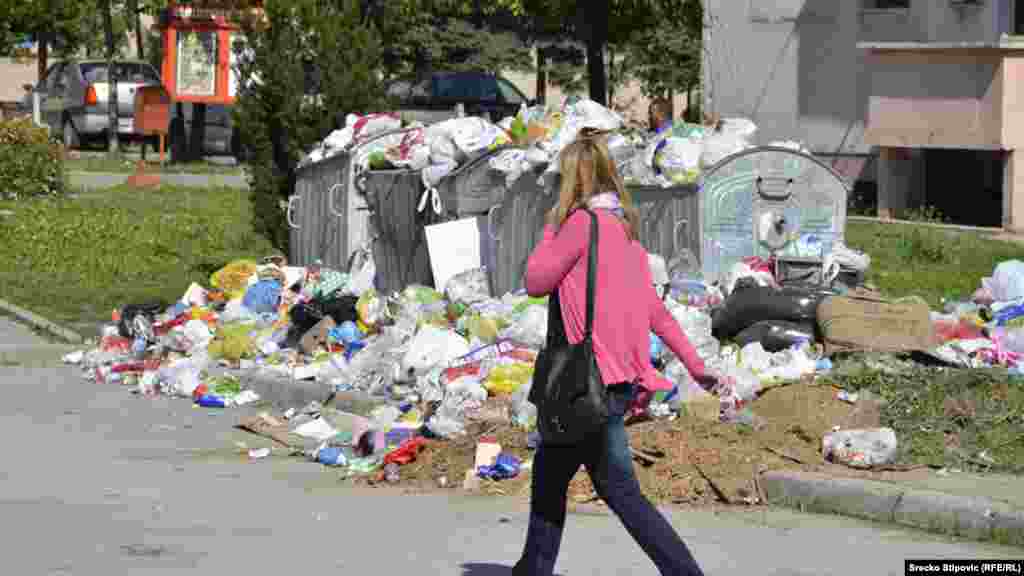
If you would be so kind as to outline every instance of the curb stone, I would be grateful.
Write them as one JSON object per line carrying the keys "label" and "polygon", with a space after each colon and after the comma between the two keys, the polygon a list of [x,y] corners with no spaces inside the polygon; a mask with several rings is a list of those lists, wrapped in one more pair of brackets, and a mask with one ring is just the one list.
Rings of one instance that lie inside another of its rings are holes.
{"label": "curb stone", "polygon": [[84,340],[80,334],[59,325],[28,310],[22,308],[0,298],[0,311],[13,316],[16,320],[48,333],[66,342],[73,344],[82,344]]}
{"label": "curb stone", "polygon": [[796,508],[808,512],[836,514],[889,523],[936,533],[1007,545],[1024,546],[1024,510],[1006,503],[983,497],[967,497],[930,490],[905,488],[895,484],[877,481],[846,478],[836,478],[819,474],[770,471],[761,475],[761,483],[770,504]]}

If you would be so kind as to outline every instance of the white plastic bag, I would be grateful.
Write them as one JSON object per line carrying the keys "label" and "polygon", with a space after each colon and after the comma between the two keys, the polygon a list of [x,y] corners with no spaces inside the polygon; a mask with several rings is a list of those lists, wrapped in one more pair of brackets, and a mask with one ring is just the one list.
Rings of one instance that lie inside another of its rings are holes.
{"label": "white plastic bag", "polygon": [[772,368],[772,355],[765,350],[760,342],[752,342],[744,346],[740,351],[740,365],[756,375],[766,372]]}
{"label": "white plastic bag", "polygon": [[582,119],[581,128],[587,128],[604,131],[612,131],[617,130],[622,127],[623,121],[620,115],[608,108],[590,99],[582,99],[575,104],[575,111]]}
{"label": "white plastic bag", "polygon": [[499,334],[499,338],[510,340],[537,349],[543,347],[546,341],[548,321],[548,311],[545,306],[533,305],[527,307],[517,320],[510,326],[506,328]]}
{"label": "white plastic bag", "polygon": [[465,305],[471,305],[487,301],[490,297],[489,279],[485,268],[476,268],[455,275],[448,280],[445,287],[445,296],[449,301]]}
{"label": "white plastic bag", "polygon": [[381,133],[394,130],[401,129],[401,120],[399,116],[389,113],[379,113],[362,116],[357,116],[350,113],[346,118],[346,127],[351,126],[355,140],[364,140]]}
{"label": "white plastic bag", "polygon": [[1009,260],[997,265],[991,278],[982,278],[982,287],[990,293],[995,302],[1004,302],[1024,298],[1024,262],[1016,260]]}
{"label": "white plastic bag", "polygon": [[409,347],[402,360],[400,369],[403,375],[417,376],[428,373],[432,369],[439,366],[445,366],[454,360],[470,353],[470,347],[467,340],[453,331],[427,324],[423,326],[410,342]]}
{"label": "white plastic bag", "polygon": [[521,386],[512,394],[511,403],[512,419],[515,424],[528,430],[533,428],[536,423],[537,409],[535,405],[528,400],[529,395],[532,385],[532,378],[527,382]]}
{"label": "white plastic bag", "polygon": [[454,172],[458,167],[458,163],[454,160],[450,160],[440,163],[434,163],[422,170],[421,176],[425,187],[428,189],[433,189],[447,176]]}
{"label": "white plastic bag", "polygon": [[189,358],[182,358],[160,368],[158,372],[158,378],[163,385],[167,393],[175,396],[186,397],[191,397],[193,393],[200,384],[200,374],[209,364],[209,358],[204,350]]}
{"label": "white plastic bag", "polygon": [[664,147],[655,154],[654,163],[669,180],[678,182],[685,181],[695,171],[699,169],[703,150],[703,146],[701,142],[685,138],[668,137],[665,141]]}
{"label": "white plastic bag", "polygon": [[[712,321],[710,316],[699,308],[683,305],[670,301],[667,306],[670,312],[700,356],[705,361],[717,357],[721,348],[719,342],[712,334]],[[666,348],[665,354],[672,354]]]}
{"label": "white plastic bag", "polygon": [[892,463],[896,459],[898,452],[898,442],[895,431],[890,428],[844,430],[829,433],[824,436],[822,443],[823,456],[826,460],[841,463],[854,468],[868,468]]}
{"label": "white plastic bag", "polygon": [[439,408],[430,419],[427,424],[428,429],[433,433],[443,438],[449,438],[463,434],[465,430],[465,416],[467,412],[480,409],[484,404],[488,395],[478,379],[470,377],[463,377],[450,383],[445,390],[445,396]]}
{"label": "white plastic bag", "polygon": [[[356,256],[361,261],[361,265],[356,272],[352,273],[348,282],[343,289],[343,294],[359,296],[373,288],[376,274],[375,262],[372,256],[368,258]],[[354,262],[353,269],[356,263]]]}

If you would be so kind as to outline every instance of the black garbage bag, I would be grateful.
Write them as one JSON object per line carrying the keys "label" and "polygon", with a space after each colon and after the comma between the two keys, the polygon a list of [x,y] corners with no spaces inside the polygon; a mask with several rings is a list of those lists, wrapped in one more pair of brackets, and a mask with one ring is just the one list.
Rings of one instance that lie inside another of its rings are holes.
{"label": "black garbage bag", "polygon": [[813,342],[815,338],[815,325],[810,322],[791,322],[775,320],[769,320],[755,323],[740,332],[734,339],[735,343],[741,347],[753,342],[760,342],[765,350],[772,353],[787,349],[803,340]]}
{"label": "black garbage bag", "polygon": [[714,314],[712,320],[712,331],[714,336],[721,340],[730,340],[747,328],[759,322],[774,320],[801,323],[816,323],[816,307],[826,296],[835,294],[831,290],[822,288],[812,289],[761,287],[751,279],[745,278],[738,281],[733,291],[718,310]]}
{"label": "black garbage bag", "polygon": [[333,296],[326,298],[317,298],[305,303],[299,303],[292,307],[289,313],[291,323],[286,342],[286,347],[294,347],[304,335],[325,317],[330,316],[338,326],[347,321],[355,321],[358,317],[356,306],[358,300],[356,296],[344,295],[346,296]]}
{"label": "black garbage bag", "polygon": [[142,303],[130,304],[123,307],[120,312],[120,320],[118,323],[118,331],[120,335],[125,338],[134,338],[135,334],[134,321],[137,316],[143,316],[151,323],[155,320],[156,316],[165,311],[170,306],[165,302],[157,301]]}

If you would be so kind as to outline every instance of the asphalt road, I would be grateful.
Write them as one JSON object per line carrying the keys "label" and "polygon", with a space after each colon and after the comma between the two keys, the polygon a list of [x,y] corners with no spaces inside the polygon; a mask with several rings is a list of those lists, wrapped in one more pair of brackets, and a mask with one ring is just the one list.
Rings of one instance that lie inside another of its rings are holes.
{"label": "asphalt road", "polygon": [[[346,574],[508,576],[525,534],[526,504],[520,500],[468,497],[456,491],[425,496],[390,490],[356,490],[339,481],[338,472],[277,453],[250,463],[233,443],[242,442],[251,447],[270,446],[266,440],[231,429],[239,413],[195,408],[183,400],[140,398],[114,385],[97,385],[80,380],[77,368],[0,366],[0,455],[0,515],[8,528],[0,546],[5,575],[214,574],[324,574],[341,568]],[[718,512],[677,511],[671,517],[709,575],[902,575],[904,558],[1024,557],[1024,551],[963,542],[844,519],[770,510]],[[613,517],[572,515],[557,570],[566,575],[654,575],[655,570]],[[0,338],[11,329],[0,319]]]}

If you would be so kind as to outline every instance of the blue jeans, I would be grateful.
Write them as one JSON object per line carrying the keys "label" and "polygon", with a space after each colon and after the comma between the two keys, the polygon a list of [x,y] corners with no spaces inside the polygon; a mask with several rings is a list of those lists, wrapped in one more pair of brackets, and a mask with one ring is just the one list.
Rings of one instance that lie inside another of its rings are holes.
{"label": "blue jeans", "polygon": [[606,426],[579,445],[569,447],[540,445],[534,459],[531,492],[531,508],[525,548],[522,556],[514,570],[519,576],[552,576],[561,542],[567,510],[568,485],[581,465],[585,466],[598,494],[618,517],[629,533],[664,575],[681,576],[703,576],[702,572],[685,544],[668,522],[644,496],[634,471],[624,419],[634,393],[634,384],[622,384],[609,387],[610,418]]}

